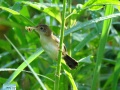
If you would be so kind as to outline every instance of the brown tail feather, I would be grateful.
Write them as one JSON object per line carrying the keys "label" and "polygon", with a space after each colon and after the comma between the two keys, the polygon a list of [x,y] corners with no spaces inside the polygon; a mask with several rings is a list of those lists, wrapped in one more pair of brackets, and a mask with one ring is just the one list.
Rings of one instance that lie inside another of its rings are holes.
{"label": "brown tail feather", "polygon": [[75,61],[75,59],[74,59],[68,55],[67,55],[63,57],[67,65],[72,69],[74,69],[77,65],[78,67],[78,63],[79,62]]}

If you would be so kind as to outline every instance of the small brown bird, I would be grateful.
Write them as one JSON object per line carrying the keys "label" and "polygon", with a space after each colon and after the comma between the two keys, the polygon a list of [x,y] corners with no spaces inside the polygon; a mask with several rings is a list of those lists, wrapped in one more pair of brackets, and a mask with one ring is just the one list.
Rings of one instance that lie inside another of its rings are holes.
{"label": "small brown bird", "polygon": [[[40,39],[41,45],[44,50],[53,60],[57,60],[59,51],[59,46],[60,40],[54,35],[53,34],[53,33],[47,25],[43,25],[41,24],[35,27],[26,27],[26,29],[30,31],[34,29],[35,29],[36,32],[40,35]],[[62,57],[65,61],[68,66],[72,69],[74,69],[77,65],[78,67],[78,62],[67,54],[66,48],[64,44],[63,46],[62,53]]]}

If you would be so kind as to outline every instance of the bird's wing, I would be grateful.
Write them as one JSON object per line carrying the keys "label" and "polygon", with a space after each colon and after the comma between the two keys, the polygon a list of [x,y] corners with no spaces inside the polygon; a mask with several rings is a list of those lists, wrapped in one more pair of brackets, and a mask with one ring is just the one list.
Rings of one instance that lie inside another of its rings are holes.
{"label": "bird's wing", "polygon": [[60,40],[55,36],[53,34],[52,38],[53,36],[53,39],[59,48],[59,46]]}
{"label": "bird's wing", "polygon": [[[65,55],[67,54],[67,50],[65,44],[63,42],[63,47],[62,54]],[[59,41],[59,37],[58,39],[55,35],[54,37],[54,40],[56,43],[59,48],[60,39]]]}

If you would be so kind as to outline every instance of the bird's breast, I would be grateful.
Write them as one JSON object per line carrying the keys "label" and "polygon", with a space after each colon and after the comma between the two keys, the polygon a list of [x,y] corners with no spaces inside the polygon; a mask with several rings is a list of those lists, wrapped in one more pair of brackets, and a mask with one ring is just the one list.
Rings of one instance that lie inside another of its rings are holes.
{"label": "bird's breast", "polygon": [[46,38],[42,39],[42,41],[40,38],[41,42],[41,45],[45,52],[53,59],[57,59],[58,55],[58,50],[59,50],[58,46],[55,42],[48,38],[44,39]]}

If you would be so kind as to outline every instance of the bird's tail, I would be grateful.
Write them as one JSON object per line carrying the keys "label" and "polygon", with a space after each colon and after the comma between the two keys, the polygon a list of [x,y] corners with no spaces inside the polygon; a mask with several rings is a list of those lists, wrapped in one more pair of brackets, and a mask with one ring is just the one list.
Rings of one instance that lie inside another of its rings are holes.
{"label": "bird's tail", "polygon": [[78,67],[78,62],[74,59],[68,55],[65,55],[63,58],[68,66],[72,69],[74,69],[77,65]]}

